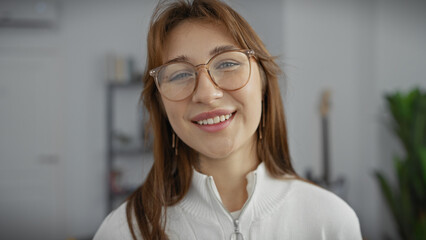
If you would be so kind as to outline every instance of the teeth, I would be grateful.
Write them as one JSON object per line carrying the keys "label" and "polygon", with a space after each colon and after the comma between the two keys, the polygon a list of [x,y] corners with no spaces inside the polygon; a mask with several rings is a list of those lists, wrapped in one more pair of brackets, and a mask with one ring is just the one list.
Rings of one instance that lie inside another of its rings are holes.
{"label": "teeth", "polygon": [[215,124],[220,122],[220,118],[221,117],[217,116],[214,118],[214,122]]}
{"label": "teeth", "polygon": [[217,116],[216,117],[207,119],[198,121],[196,122],[200,125],[208,125],[217,124],[217,123],[225,121],[229,119],[232,115],[232,114],[233,113],[225,115]]}

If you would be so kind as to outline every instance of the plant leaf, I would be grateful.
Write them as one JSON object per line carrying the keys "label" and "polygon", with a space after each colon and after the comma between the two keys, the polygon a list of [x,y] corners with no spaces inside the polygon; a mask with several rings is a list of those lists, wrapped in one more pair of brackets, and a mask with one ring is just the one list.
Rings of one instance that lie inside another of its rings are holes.
{"label": "plant leaf", "polygon": [[401,220],[403,219],[401,214],[399,210],[400,210],[400,206],[396,202],[396,198],[395,198],[389,185],[387,180],[384,175],[377,171],[375,171],[374,174],[378,182],[387,204],[391,212],[394,217],[394,220],[398,228],[398,231],[401,237],[404,238],[404,225],[402,221]]}
{"label": "plant leaf", "polygon": [[419,240],[425,240],[426,238],[426,216],[424,212],[415,224],[414,229],[414,239]]}
{"label": "plant leaf", "polygon": [[419,158],[421,169],[421,173],[423,182],[423,186],[426,186],[426,147],[422,147],[418,150],[419,152]]}

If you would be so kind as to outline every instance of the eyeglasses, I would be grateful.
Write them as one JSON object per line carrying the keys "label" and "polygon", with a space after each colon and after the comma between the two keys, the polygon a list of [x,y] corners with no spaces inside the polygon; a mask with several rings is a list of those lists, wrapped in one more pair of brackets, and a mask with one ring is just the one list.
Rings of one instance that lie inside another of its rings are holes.
{"label": "eyeglasses", "polygon": [[161,95],[171,101],[180,101],[190,96],[195,90],[198,84],[198,70],[202,68],[206,69],[214,86],[223,90],[232,91],[240,89],[246,85],[250,77],[251,68],[250,57],[255,55],[253,50],[242,49],[244,50],[231,50],[222,52],[214,56],[205,64],[194,65],[187,62],[173,62],[165,64],[154,69],[150,70],[149,74],[154,78],[158,89]]}

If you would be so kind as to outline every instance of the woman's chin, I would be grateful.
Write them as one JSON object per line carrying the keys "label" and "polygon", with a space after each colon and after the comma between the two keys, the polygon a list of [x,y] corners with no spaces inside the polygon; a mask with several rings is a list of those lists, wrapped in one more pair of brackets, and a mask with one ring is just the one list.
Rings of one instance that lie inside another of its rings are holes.
{"label": "woman's chin", "polygon": [[231,147],[217,147],[213,149],[208,149],[205,151],[200,152],[200,157],[203,158],[203,157],[207,159],[223,159],[229,157],[233,152],[233,148]]}

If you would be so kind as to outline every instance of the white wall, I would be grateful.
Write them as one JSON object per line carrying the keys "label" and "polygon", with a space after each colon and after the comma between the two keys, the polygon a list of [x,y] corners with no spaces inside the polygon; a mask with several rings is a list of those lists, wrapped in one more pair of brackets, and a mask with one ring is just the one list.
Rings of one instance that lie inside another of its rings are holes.
{"label": "white wall", "polygon": [[[60,232],[52,234],[49,239],[64,239],[68,237],[76,237],[91,236],[100,224],[106,213],[106,169],[105,98],[106,94],[105,87],[106,76],[104,55],[112,51],[122,55],[134,56],[140,69],[142,69],[145,56],[145,42],[146,29],[154,3],[150,1],[141,2],[136,0],[118,1],[59,1],[59,18],[56,29],[0,29],[0,58],[8,59],[20,56],[24,59],[40,59],[54,54],[57,64],[51,64],[52,68],[61,68],[56,80],[61,88],[56,89],[59,99],[52,99],[45,95],[46,101],[61,101],[62,119],[60,125],[63,126],[62,133],[53,140],[62,141],[64,146],[57,155],[59,159],[54,168],[63,170],[58,178],[63,184],[53,190],[62,194],[58,198],[60,208],[51,209],[46,206],[45,211],[53,211],[59,222],[54,225],[60,227]],[[10,154],[6,154],[2,150],[0,163],[4,170],[7,165],[10,172],[16,169],[8,156],[22,149],[18,145],[11,149],[6,149]],[[9,176],[8,183],[18,182],[21,177],[27,175],[37,178],[28,168]],[[9,126],[2,126],[3,131],[1,139],[5,141],[16,133]],[[14,214],[8,211],[8,206],[1,206],[2,217]],[[48,67],[42,72],[38,72],[40,79],[50,75]],[[11,73],[21,71],[17,65],[8,69]],[[9,81],[19,84],[25,79],[16,78]],[[28,192],[27,197],[35,202],[40,201]],[[1,89],[2,94],[9,91],[14,95],[13,88]],[[13,102],[8,102],[8,106],[14,106],[19,112],[19,105]],[[27,239],[40,237],[29,231]],[[136,109],[136,101],[126,108]],[[50,154],[51,149],[43,149],[43,154]],[[23,139],[31,133],[22,132]],[[4,103],[10,100],[6,97],[1,98]],[[38,211],[32,210],[26,214],[33,214]],[[129,125],[134,123],[136,119],[131,119]],[[4,185],[3,191],[9,187]],[[14,204],[20,206],[18,200]],[[3,84],[6,79],[0,79]],[[10,224],[2,227],[11,227]],[[30,157],[36,159],[37,155]]]}
{"label": "white wall", "polygon": [[[387,123],[390,115],[384,113],[385,103],[383,98],[384,94],[398,90],[402,90],[407,91],[417,86],[426,90],[426,1],[417,0],[401,1],[394,0],[390,1],[380,0],[377,5],[375,24],[376,28],[375,43],[375,77],[377,89],[377,108],[381,114],[379,121]],[[374,130],[376,134],[376,148],[378,160],[377,168],[394,175],[393,165],[392,160],[395,155],[404,156],[400,144],[391,131],[384,124],[377,126]],[[381,207],[381,217],[378,222],[382,222],[382,231],[387,232],[394,227],[391,217],[384,204]]]}
{"label": "white wall", "polygon": [[[346,175],[349,189],[346,199],[359,215],[364,236],[368,239],[380,239],[381,233],[387,231],[391,226],[372,174],[373,169],[391,170],[389,159],[395,142],[383,139],[389,136],[381,124],[384,108],[382,98],[383,92],[398,88],[409,88],[416,83],[425,87],[426,38],[425,17],[425,2],[412,0],[401,2],[394,0],[383,1],[353,0],[343,1],[333,0],[313,1],[280,0],[263,2],[239,0],[231,2],[248,20],[263,39],[273,54],[281,56],[279,60],[288,76],[287,85],[282,84],[288,121],[291,152],[296,169],[302,176],[307,168],[313,168],[316,174],[320,174],[320,127],[318,105],[321,90],[325,87],[332,89],[331,128],[331,158],[333,162],[333,176]],[[10,116],[8,123],[21,115],[9,109],[20,107],[27,102],[8,102],[10,95],[23,81],[15,74],[20,69],[8,60],[15,59],[25,63],[32,59],[47,58],[43,63],[50,63],[56,70],[53,76],[47,68],[38,71],[38,80],[48,76],[50,81],[57,78],[56,89],[40,102],[57,101],[52,107],[49,114],[60,112],[61,117],[53,121],[55,125],[49,138],[49,147],[44,147],[40,154],[53,154],[59,158],[48,173],[59,183],[53,186],[58,231],[52,235],[52,239],[93,235],[106,213],[105,156],[105,76],[104,56],[110,51],[135,57],[139,68],[143,69],[145,54],[145,40],[147,25],[155,1],[132,0],[120,1],[109,0],[71,1],[60,1],[58,28],[52,29],[0,29],[0,62],[3,76],[15,76],[17,79],[0,79],[0,111],[15,114]],[[17,147],[6,153],[5,143],[18,132],[17,142],[30,134],[10,127],[2,118],[0,122],[1,142],[0,164],[2,169],[12,170],[17,169],[11,161],[12,152],[23,150]],[[19,168],[19,172],[1,176],[2,182],[16,182],[25,175],[29,179],[37,176]],[[132,117],[122,122],[126,125],[134,125],[136,120]],[[10,189],[10,185],[2,184],[0,190]],[[2,213],[14,214],[1,206]],[[123,104],[122,108],[134,109]]]}
{"label": "white wall", "polygon": [[[367,238],[378,239],[370,227],[375,225],[379,212],[375,211],[378,197],[367,164],[375,160],[374,151],[367,153],[362,148],[363,141],[361,141],[364,125],[373,124],[376,119],[374,114],[365,116],[363,101],[372,96],[365,93],[364,89],[374,88],[374,78],[372,70],[373,63],[370,49],[373,49],[371,3],[359,1],[330,1],[286,1],[284,7],[284,37],[286,72],[288,76],[288,111],[291,143],[293,158],[298,169],[305,169],[309,166],[314,166],[317,175],[320,174],[321,153],[320,116],[318,108],[322,89],[328,88],[332,90],[330,117],[330,155],[332,163],[332,175],[334,179],[342,175],[346,177],[348,190],[346,200],[352,206],[359,216],[363,233]],[[365,194],[368,188],[373,188],[370,192],[367,202]],[[363,211],[368,208],[373,210]]]}
{"label": "white wall", "polygon": [[398,89],[410,89],[415,85],[426,86],[425,57],[426,28],[425,1],[364,1],[360,0],[344,1],[331,0],[315,1],[296,1],[286,0],[284,6],[284,55],[285,71],[288,76],[288,97],[287,101],[292,155],[297,169],[302,170],[309,166],[316,166],[316,170],[320,172],[320,128],[318,106],[321,89],[326,88],[332,89],[331,124],[331,155],[334,176],[345,175],[348,179],[349,190],[347,200],[357,213],[360,219],[363,236],[368,239],[381,239],[383,232],[395,237],[394,227],[372,175],[374,169],[379,169],[392,174],[391,159],[397,145],[388,130],[383,125],[386,119],[385,108],[382,98],[385,92]]}

